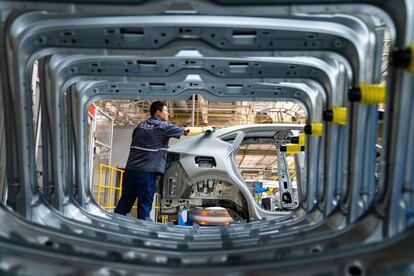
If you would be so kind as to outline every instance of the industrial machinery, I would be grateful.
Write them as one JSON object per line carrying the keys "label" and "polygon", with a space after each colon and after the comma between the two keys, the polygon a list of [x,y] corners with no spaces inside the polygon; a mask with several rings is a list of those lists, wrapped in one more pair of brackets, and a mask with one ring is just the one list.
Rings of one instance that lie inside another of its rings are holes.
{"label": "industrial machinery", "polygon": [[[61,0],[53,2],[21,1],[1,1],[0,76],[0,218],[0,275],[99,275],[178,274],[182,275],[225,274],[344,275],[413,274],[414,136],[414,74],[414,0],[318,0],[258,0],[252,1],[230,0],[159,0],[153,1]],[[184,226],[132,219],[105,211],[94,199],[91,187],[91,153],[88,125],[90,105],[100,100],[160,100],[183,101],[196,96],[211,101],[236,103],[240,101],[289,101],[302,105],[306,117],[302,123],[248,125],[223,128],[206,136],[201,135],[170,146],[168,153],[169,166],[163,180],[161,210],[163,215],[174,215],[178,209],[190,208],[190,215],[202,223],[206,209],[223,223],[206,227],[202,225]],[[243,178],[234,160],[247,145],[271,144],[277,163],[277,189],[269,200],[258,204],[253,194],[262,191]],[[38,88],[32,90],[33,64],[39,67]],[[296,175],[295,186],[290,176],[291,165]]]}

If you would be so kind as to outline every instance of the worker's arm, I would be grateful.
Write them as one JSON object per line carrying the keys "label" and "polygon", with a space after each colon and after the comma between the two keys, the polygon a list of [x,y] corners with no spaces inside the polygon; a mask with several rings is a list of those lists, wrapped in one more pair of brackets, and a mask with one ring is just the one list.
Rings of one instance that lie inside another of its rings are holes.
{"label": "worker's arm", "polygon": [[214,132],[215,132],[216,128],[211,126],[208,126],[204,127],[185,127],[184,131],[184,135],[188,136],[195,135],[203,133],[208,134]]}

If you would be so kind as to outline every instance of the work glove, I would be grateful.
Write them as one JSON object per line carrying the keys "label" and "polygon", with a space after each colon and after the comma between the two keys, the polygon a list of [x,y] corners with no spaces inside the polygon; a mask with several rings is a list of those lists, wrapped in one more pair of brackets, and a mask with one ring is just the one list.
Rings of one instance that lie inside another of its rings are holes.
{"label": "work glove", "polygon": [[191,135],[195,135],[204,133],[206,135],[210,134],[216,131],[216,127],[208,126],[205,127],[186,127],[184,131],[184,135],[191,136]]}
{"label": "work glove", "polygon": [[203,127],[203,132],[207,135],[212,133],[216,131],[216,127],[210,126],[205,126],[207,127]]}

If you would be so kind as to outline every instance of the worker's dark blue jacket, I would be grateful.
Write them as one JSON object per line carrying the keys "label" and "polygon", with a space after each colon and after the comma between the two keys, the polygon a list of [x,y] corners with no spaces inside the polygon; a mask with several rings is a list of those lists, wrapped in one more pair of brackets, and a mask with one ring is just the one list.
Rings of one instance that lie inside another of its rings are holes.
{"label": "worker's dark blue jacket", "polygon": [[184,132],[184,128],[162,121],[152,116],[150,119],[140,122],[134,130],[132,135],[132,139],[130,151],[126,166],[126,170],[130,170],[146,172],[157,172],[164,173],[166,164],[166,148],[168,145],[169,138],[179,138]]}

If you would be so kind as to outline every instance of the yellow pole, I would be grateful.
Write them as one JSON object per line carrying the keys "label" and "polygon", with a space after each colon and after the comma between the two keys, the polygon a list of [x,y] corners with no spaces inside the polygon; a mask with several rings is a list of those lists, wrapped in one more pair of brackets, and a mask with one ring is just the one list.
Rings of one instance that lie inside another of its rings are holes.
{"label": "yellow pole", "polygon": [[120,188],[119,186],[120,190],[119,195],[118,197],[118,201],[119,200],[122,194],[122,189],[123,177],[124,171],[119,172],[121,173],[120,178]]}
{"label": "yellow pole", "polygon": [[109,199],[108,206],[111,206],[111,202],[113,189],[113,169],[111,168],[109,168],[110,174],[110,184]]}
{"label": "yellow pole", "polygon": [[100,201],[100,194],[101,184],[102,170],[103,164],[100,164],[99,176],[98,187],[97,202],[99,205]]}

